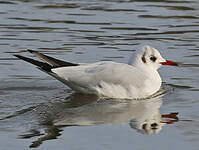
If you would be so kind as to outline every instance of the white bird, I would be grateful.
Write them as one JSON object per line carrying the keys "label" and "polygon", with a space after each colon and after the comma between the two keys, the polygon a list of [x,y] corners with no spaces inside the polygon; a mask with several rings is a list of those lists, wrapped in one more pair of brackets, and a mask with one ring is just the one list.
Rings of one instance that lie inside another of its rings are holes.
{"label": "white bird", "polygon": [[141,50],[136,52],[130,59],[128,64],[114,62],[112,61],[104,61],[88,64],[80,64],[67,62],[56,59],[42,54],[38,52],[31,50],[27,50],[45,62],[42,62],[19,55],[13,55],[19,58],[35,65],[41,70],[45,72],[54,77],[65,84],[72,89],[79,93],[94,94],[101,96],[109,97],[113,98],[130,99],[141,99],[146,98],[154,94],[160,89],[162,81],[160,76],[157,70],[162,65],[166,65],[177,66],[177,63],[172,61],[166,60],[161,56],[157,49],[149,46],[144,46]]}

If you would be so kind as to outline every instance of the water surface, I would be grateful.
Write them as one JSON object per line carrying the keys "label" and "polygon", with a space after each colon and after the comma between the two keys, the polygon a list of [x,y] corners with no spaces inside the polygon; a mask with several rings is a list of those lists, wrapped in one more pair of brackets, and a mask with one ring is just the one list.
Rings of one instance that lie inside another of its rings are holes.
{"label": "water surface", "polygon": [[[199,2],[195,0],[109,0],[103,1],[73,0],[69,1],[61,0],[7,0],[0,2],[0,68],[0,146],[2,150],[17,149],[24,150],[33,147],[39,149],[79,149],[83,150],[94,149],[98,150],[107,149],[160,149],[167,150],[169,145],[171,149],[187,149],[196,150],[199,146],[199,100],[198,96],[199,86],[198,71],[199,63],[199,26]],[[31,65],[15,58],[12,54],[19,54],[32,57],[25,49],[31,49],[39,51],[57,58],[73,62],[93,62],[103,60],[109,60],[126,63],[133,52],[147,44],[158,49],[165,58],[179,62],[181,67],[164,67],[159,71],[164,82],[162,90],[164,94],[141,102],[133,101],[102,99],[92,96],[75,94],[68,88]],[[168,115],[173,117],[167,119]]]}

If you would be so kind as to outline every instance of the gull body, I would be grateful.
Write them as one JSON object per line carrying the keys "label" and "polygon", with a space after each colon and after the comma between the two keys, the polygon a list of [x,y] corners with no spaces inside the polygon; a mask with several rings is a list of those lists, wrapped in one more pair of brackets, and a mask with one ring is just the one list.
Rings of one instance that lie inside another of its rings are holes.
{"label": "gull body", "polygon": [[134,54],[130,59],[128,64],[120,63],[109,61],[105,61],[88,64],[78,64],[66,62],[44,55],[35,51],[30,50],[28,51],[32,53],[44,61],[45,63],[38,61],[25,57],[18,55],[14,55],[17,57],[35,65],[41,70],[46,72],[57,79],[65,84],[72,89],[79,93],[94,94],[100,96],[115,98],[130,99],[137,99],[146,98],[155,93],[160,89],[162,81],[160,76],[157,70],[162,65],[177,65],[176,63],[171,61],[165,60],[155,48],[148,46],[144,46],[142,49],[134,53]]}
{"label": "gull body", "polygon": [[139,69],[133,66],[126,64],[119,63],[113,62],[97,62],[97,63],[80,66],[74,67],[69,67],[71,68],[66,67],[54,69],[52,69],[52,73],[53,72],[63,79],[65,84],[76,91],[83,93],[94,94],[105,96],[113,98],[143,98],[153,94],[158,91],[161,85],[161,79],[157,71],[150,72],[150,76],[146,73]]}

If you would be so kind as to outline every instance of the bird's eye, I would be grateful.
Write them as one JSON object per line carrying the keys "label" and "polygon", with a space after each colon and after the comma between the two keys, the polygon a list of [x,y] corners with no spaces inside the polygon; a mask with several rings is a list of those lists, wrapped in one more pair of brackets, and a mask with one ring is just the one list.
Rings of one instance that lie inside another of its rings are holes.
{"label": "bird's eye", "polygon": [[155,56],[151,56],[150,59],[151,61],[155,62],[157,58]]}

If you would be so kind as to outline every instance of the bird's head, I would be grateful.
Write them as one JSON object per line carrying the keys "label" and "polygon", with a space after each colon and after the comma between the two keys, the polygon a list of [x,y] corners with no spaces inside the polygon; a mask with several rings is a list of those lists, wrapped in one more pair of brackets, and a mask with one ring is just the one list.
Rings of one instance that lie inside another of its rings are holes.
{"label": "bird's head", "polygon": [[138,67],[142,67],[146,68],[144,67],[151,68],[156,70],[162,65],[178,66],[177,65],[177,63],[173,61],[167,60],[164,59],[160,54],[158,50],[152,47],[148,46],[144,46],[141,50],[136,53],[132,59],[135,59],[131,62],[133,62],[132,65],[134,65]]}

